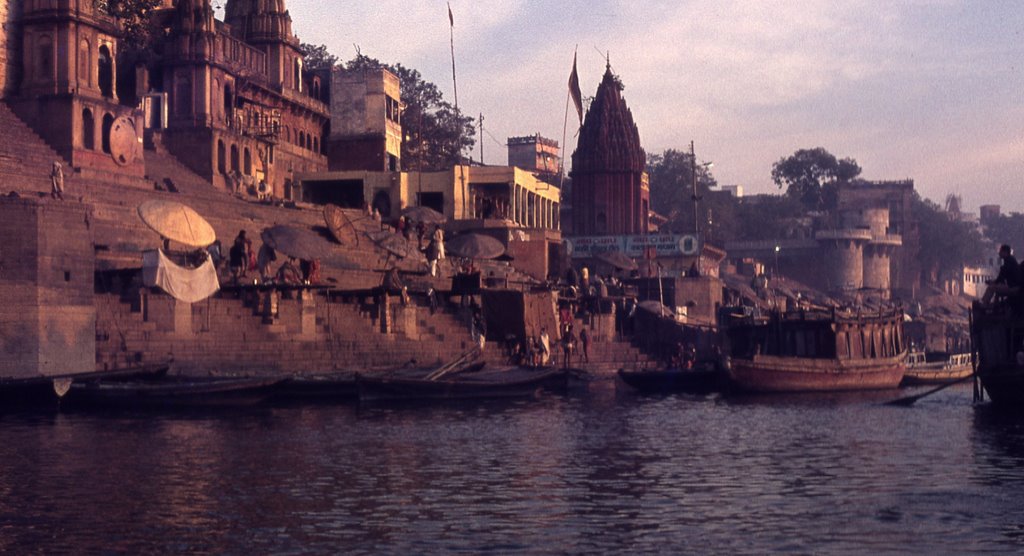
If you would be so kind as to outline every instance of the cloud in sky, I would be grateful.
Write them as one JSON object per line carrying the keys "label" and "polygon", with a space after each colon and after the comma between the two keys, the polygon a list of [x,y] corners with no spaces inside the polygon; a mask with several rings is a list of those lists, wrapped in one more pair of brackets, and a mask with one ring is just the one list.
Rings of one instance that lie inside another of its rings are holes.
{"label": "cloud in sky", "polygon": [[[538,132],[561,142],[568,76],[574,48],[578,48],[581,85],[585,96],[594,94],[605,67],[605,52],[625,85],[625,95],[648,153],[684,147],[693,139],[700,159],[713,160],[719,183],[740,183],[751,192],[778,191],[770,181],[770,164],[800,148],[822,146],[839,156],[857,158],[867,179],[914,179],[921,194],[940,201],[950,191],[962,194],[968,207],[995,202],[1010,210],[1024,210],[1024,116],[1022,64],[1024,60],[1024,13],[1014,1],[963,2],[950,0],[889,2],[862,0],[753,1],[733,0],[544,0],[488,2],[453,0],[459,105],[467,114],[485,116],[484,153],[488,163],[505,163],[504,138]],[[324,2],[320,0],[289,0],[295,31],[305,42],[324,44],[344,61],[354,56],[356,44],[365,55],[415,68],[453,97],[447,11],[444,1]],[[574,145],[570,120],[567,157]]]}

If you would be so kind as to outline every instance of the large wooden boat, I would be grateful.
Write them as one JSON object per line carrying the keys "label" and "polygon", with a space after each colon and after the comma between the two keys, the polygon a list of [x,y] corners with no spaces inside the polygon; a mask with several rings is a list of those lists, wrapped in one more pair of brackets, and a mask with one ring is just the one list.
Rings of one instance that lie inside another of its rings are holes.
{"label": "large wooden boat", "polygon": [[360,401],[399,400],[454,400],[515,397],[528,397],[545,388],[565,388],[568,382],[569,370],[551,367],[488,367],[478,371],[454,373],[433,379],[426,377],[356,375],[356,384]]}
{"label": "large wooden boat", "polygon": [[1024,348],[1024,315],[1015,314],[1010,306],[1002,304],[987,307],[976,302],[972,308],[971,319],[971,337],[978,357],[976,373],[983,389],[994,404],[1006,407],[1024,407]]}
{"label": "large wooden boat", "polygon": [[900,386],[909,386],[939,384],[954,382],[964,379],[973,373],[971,354],[967,353],[948,354],[939,352],[933,353],[914,352],[909,354],[906,359],[906,370]]}
{"label": "large wooden boat", "polygon": [[265,400],[284,379],[273,377],[205,377],[167,376],[154,380],[107,381],[101,380],[72,384],[66,398],[67,403],[74,405],[127,406],[140,407],[207,407],[251,405]]}
{"label": "large wooden boat", "polygon": [[862,390],[896,388],[903,376],[905,355],[902,311],[898,309],[886,310],[871,313],[822,309],[782,313],[774,312],[763,318],[746,317],[735,320],[727,325],[731,361],[728,373],[731,383],[740,390],[755,392],[784,392]]}

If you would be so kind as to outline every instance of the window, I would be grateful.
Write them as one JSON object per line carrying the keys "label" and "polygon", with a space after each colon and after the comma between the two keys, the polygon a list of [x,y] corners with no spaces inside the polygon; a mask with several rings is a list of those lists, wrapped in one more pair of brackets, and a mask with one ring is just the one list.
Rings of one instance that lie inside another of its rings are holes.
{"label": "window", "polygon": [[37,57],[36,62],[37,78],[42,81],[48,81],[52,79],[53,65],[53,45],[52,40],[48,35],[44,35],[39,38],[37,48]]}
{"label": "window", "polygon": [[237,145],[232,145],[230,150],[231,158],[231,170],[234,172],[238,172],[240,167],[239,164],[239,150]]}
{"label": "window", "polygon": [[107,98],[113,98],[114,63],[109,49],[107,45],[102,45],[99,50],[98,63],[99,86],[102,95]]}
{"label": "window", "polygon": [[114,117],[108,113],[104,115],[102,123],[102,151],[107,154],[111,154],[111,147],[110,143],[111,129],[114,121]]}
{"label": "window", "polygon": [[84,109],[82,115],[82,142],[83,148],[90,150],[95,150],[94,123],[94,117],[90,109]]}
{"label": "window", "polygon": [[244,150],[244,175],[252,175],[252,159],[250,149],[246,147]]}
{"label": "window", "polygon": [[226,175],[226,152],[225,145],[223,140],[218,140],[217,149],[217,166],[218,172],[222,175]]}

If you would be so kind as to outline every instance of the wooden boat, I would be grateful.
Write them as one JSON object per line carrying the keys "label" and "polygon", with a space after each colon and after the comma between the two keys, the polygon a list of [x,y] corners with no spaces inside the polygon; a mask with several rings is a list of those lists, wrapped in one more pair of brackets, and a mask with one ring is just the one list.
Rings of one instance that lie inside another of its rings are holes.
{"label": "wooden boat", "polygon": [[618,369],[618,375],[625,384],[643,393],[658,393],[681,392],[699,394],[706,394],[720,390],[725,378],[723,371],[713,364],[691,369],[670,368],[666,369],[642,369],[634,370]]}
{"label": "wooden boat", "polygon": [[1024,407],[1024,316],[1016,314],[1010,306],[1003,304],[988,306],[975,302],[971,310],[971,340],[978,357],[976,373],[983,389],[995,405],[1016,409]]}
{"label": "wooden boat", "polygon": [[941,384],[958,381],[971,375],[973,371],[970,353],[950,354],[937,352],[933,353],[916,352],[908,354],[905,363],[906,368],[904,376],[900,384],[906,386]]}
{"label": "wooden boat", "polygon": [[730,381],[739,390],[755,392],[783,392],[861,390],[896,388],[903,376],[905,353],[901,309],[868,313],[833,310],[775,312],[764,318],[745,317],[728,325],[727,333],[731,362],[728,373]]}
{"label": "wooden boat", "polygon": [[67,393],[74,382],[83,382],[99,380],[126,380],[164,376],[169,368],[169,364],[161,363],[108,370],[100,370],[81,373],[11,379],[0,378],[0,402],[4,405],[18,405],[45,404],[57,401]]}
{"label": "wooden boat", "polygon": [[206,377],[169,376],[154,380],[134,380],[116,381],[98,380],[72,384],[66,400],[70,404],[150,407],[203,407],[251,405],[263,401],[273,393],[273,389],[286,379],[274,377]]}
{"label": "wooden boat", "polygon": [[552,367],[488,367],[472,372],[452,373],[433,379],[426,377],[356,375],[356,384],[360,401],[389,400],[457,400],[532,396],[539,390],[549,388],[566,388],[569,371]]}

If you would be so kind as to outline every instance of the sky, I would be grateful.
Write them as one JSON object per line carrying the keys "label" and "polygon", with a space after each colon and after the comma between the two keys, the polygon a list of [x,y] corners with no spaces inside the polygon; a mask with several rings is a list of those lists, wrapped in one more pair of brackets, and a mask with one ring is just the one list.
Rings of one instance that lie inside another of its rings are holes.
{"label": "sky", "polygon": [[[823,147],[839,157],[854,157],[868,180],[913,179],[920,194],[941,204],[950,192],[963,196],[965,210],[975,211],[980,204],[1000,204],[1004,212],[1024,210],[1024,4],[1016,0],[807,0],[803,1],[739,0],[452,0],[458,103],[464,113],[484,116],[484,130],[472,155],[490,164],[506,164],[506,138],[537,133],[562,143],[568,79],[575,50],[583,96],[594,96],[608,59],[625,86],[623,94],[638,127],[642,145],[648,153],[688,149],[692,140],[699,160],[715,163],[712,171],[720,184],[742,184],[746,194],[779,192],[770,177],[772,163],[802,148]],[[357,53],[416,69],[454,100],[447,3],[439,0],[379,0],[372,2],[329,0],[287,0],[295,34],[305,43],[323,44],[343,61]],[[578,120],[571,109],[564,156],[571,157]]]}

